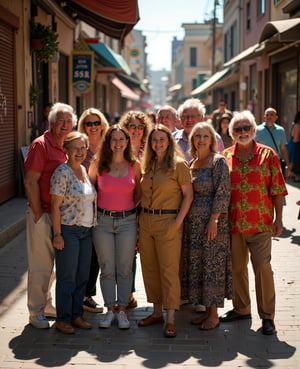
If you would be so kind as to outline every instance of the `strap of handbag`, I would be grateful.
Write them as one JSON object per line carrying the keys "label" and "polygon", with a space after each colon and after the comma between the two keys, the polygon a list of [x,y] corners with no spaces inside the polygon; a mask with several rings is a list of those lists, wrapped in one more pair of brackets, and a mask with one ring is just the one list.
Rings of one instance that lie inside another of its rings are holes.
{"label": "strap of handbag", "polygon": [[276,148],[276,151],[280,159],[281,154],[280,156],[280,152],[281,153],[279,149],[272,133],[268,126],[265,124],[265,127],[271,136],[272,139]]}

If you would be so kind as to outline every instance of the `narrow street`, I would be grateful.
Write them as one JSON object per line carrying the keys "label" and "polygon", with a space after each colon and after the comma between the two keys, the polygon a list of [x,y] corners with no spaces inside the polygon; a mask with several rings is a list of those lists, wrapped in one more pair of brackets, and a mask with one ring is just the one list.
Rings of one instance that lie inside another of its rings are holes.
{"label": "narrow street", "polygon": [[[263,336],[260,331],[260,321],[257,316],[252,273],[251,271],[252,320],[223,324],[217,329],[207,332],[200,332],[196,327],[189,324],[192,314],[192,305],[185,305],[177,315],[178,336],[173,339],[163,338],[161,325],[143,328],[138,327],[137,321],[148,314],[152,307],[146,301],[139,262],[137,277],[137,298],[139,306],[128,313],[132,328],[126,331],[120,331],[115,324],[108,330],[98,328],[100,316],[92,313],[85,314],[86,319],[94,325],[91,331],[81,331],[77,329],[75,335],[67,336],[60,333],[53,327],[48,330],[37,330],[29,325],[26,303],[26,243],[24,230],[0,250],[0,335],[0,369],[13,368],[31,369],[44,367],[51,368],[78,368],[83,369],[101,365],[102,369],[129,369],[145,367],[150,368],[187,368],[192,369],[202,367],[216,368],[221,366],[229,369],[254,368],[265,368],[293,369],[300,368],[300,233],[300,222],[297,218],[299,208],[295,204],[300,198],[299,184],[288,180],[288,195],[284,212],[285,232],[273,241],[273,258],[272,262],[275,278],[277,297],[277,310],[275,320],[278,334],[273,336]],[[226,301],[224,309],[220,309],[220,314],[231,308],[231,301]],[[20,215],[20,204],[17,208],[10,209],[15,216]],[[97,301],[103,303],[99,287]],[[1,213],[1,223],[8,222]],[[24,212],[26,201],[22,202],[22,212]]]}

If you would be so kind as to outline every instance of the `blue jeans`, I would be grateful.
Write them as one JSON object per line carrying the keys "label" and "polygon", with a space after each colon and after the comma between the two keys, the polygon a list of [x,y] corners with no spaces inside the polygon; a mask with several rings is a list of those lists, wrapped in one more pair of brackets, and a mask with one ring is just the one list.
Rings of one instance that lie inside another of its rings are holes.
{"label": "blue jeans", "polygon": [[127,306],[132,286],[132,266],[137,236],[137,228],[136,213],[126,217],[114,218],[107,215],[103,215],[98,211],[98,224],[93,230],[93,241],[98,258],[100,269],[100,284],[104,300],[105,306],[110,307],[117,303],[121,306]]}
{"label": "blue jeans", "polygon": [[57,321],[69,321],[83,315],[83,308],[82,306],[89,274],[92,249],[92,233],[91,228],[87,228],[82,226],[75,226],[61,225],[61,229],[64,240],[64,249],[60,250],[55,249],[56,261],[56,299]]}

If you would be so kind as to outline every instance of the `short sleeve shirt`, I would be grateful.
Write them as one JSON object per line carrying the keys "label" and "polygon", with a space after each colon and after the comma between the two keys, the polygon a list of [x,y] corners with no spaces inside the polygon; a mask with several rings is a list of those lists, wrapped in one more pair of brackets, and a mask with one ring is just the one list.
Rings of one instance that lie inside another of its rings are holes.
{"label": "short sleeve shirt", "polygon": [[[286,145],[287,143],[286,135],[283,127],[282,127],[277,124],[275,124],[271,127],[266,128],[266,124],[264,121],[263,123],[257,126],[256,137],[257,138],[255,138],[257,142],[270,147],[275,151],[280,158],[282,157],[281,152],[280,146],[282,145]],[[276,145],[275,145],[271,135],[268,129],[270,130],[273,136],[276,143]]]}
{"label": "short sleeve shirt", "polygon": [[[65,163],[63,163],[55,170],[51,178],[51,184],[50,193],[64,198],[61,207],[61,223],[67,225],[75,225],[79,226],[83,225],[84,213],[85,206],[84,205],[84,185],[77,177],[69,166]],[[82,167],[84,171],[85,179],[89,183],[92,190],[92,195],[89,196],[94,208],[94,214],[93,225],[96,225],[96,192],[88,176],[84,167]]]}
{"label": "short sleeve shirt", "polygon": [[141,183],[142,196],[141,203],[142,207],[160,210],[174,210],[180,208],[183,197],[181,187],[183,185],[192,183],[191,172],[188,164],[184,159],[179,159],[174,170],[155,169],[155,165],[151,168],[142,176]]}
{"label": "short sleeve shirt", "polygon": [[42,135],[35,139],[30,146],[27,154],[25,160],[24,165],[25,171],[33,170],[34,171],[40,173],[39,183],[41,203],[44,212],[50,213],[51,209],[50,182],[51,177],[54,171],[58,166],[66,161],[67,157],[61,146],[60,147],[57,143],[49,131],[47,131]]}
{"label": "short sleeve shirt", "polygon": [[231,184],[231,195],[229,211],[230,233],[245,233],[272,232],[274,213],[274,207],[272,197],[279,195],[286,196],[287,192],[284,179],[281,171],[279,159],[274,150],[269,147],[254,142],[253,155],[244,163],[238,158],[236,145],[224,150],[224,155],[230,170]]}

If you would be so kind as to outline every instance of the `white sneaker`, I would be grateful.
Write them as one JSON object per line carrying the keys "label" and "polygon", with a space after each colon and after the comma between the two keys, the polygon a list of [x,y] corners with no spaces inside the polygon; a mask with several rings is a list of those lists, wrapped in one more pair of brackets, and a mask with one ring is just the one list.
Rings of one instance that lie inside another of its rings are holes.
{"label": "white sneaker", "polygon": [[115,316],[114,312],[110,311],[108,311],[105,316],[105,318],[100,321],[99,326],[101,328],[109,328],[111,325],[115,317]]}
{"label": "white sneaker", "polygon": [[36,328],[40,329],[44,329],[49,328],[49,323],[48,321],[43,314],[39,314],[35,316],[30,316],[29,319],[29,323]]}
{"label": "white sneaker", "polygon": [[117,315],[118,323],[118,328],[121,329],[126,329],[130,328],[130,324],[127,317],[125,312],[124,311],[120,311]]}
{"label": "white sneaker", "polygon": [[198,304],[199,305],[193,305],[194,309],[194,311],[198,313],[203,312],[207,311],[206,310],[206,307],[202,305]]}
{"label": "white sneaker", "polygon": [[45,317],[54,318],[56,318],[56,309],[51,303],[47,303],[45,307],[44,312]]}

